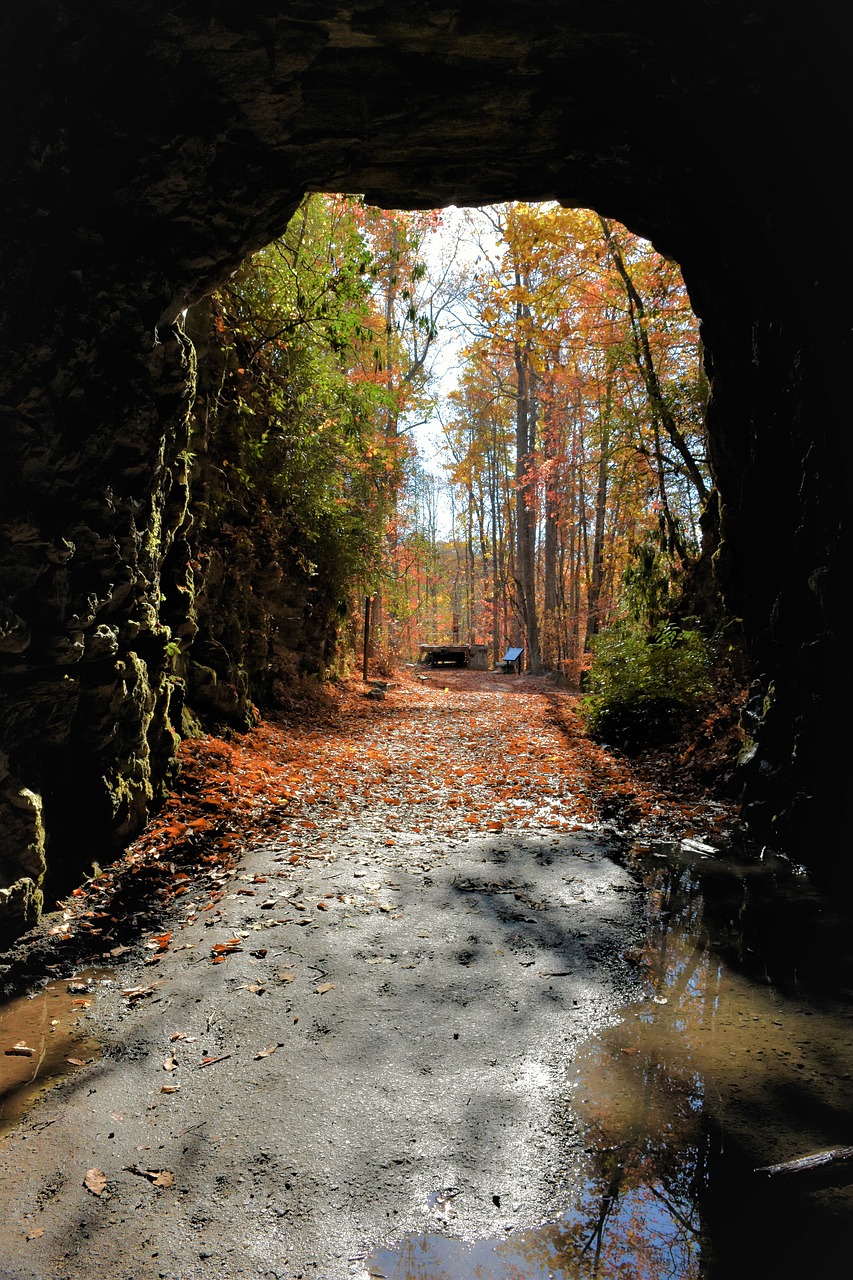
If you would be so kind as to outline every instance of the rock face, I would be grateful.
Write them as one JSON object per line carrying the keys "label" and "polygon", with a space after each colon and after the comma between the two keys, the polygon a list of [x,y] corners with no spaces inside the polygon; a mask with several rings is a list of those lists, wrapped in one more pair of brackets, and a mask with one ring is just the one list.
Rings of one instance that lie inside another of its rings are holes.
{"label": "rock face", "polygon": [[803,860],[838,871],[842,768],[831,729],[849,711],[849,668],[841,649],[844,583],[850,561],[844,522],[850,447],[845,384],[852,338],[836,274],[848,112],[844,93],[845,22],[839,6],[821,5],[796,23],[768,0],[693,5],[491,1],[255,0],[116,0],[109,7],[36,0],[3,12],[3,115],[2,466],[0,644],[4,673],[0,747],[0,911],[18,926],[37,910],[45,856],[53,867],[103,856],[137,830],[168,768],[183,692],[171,676],[171,653],[182,624],[165,588],[188,527],[186,452],[195,358],[180,317],[253,251],[280,233],[304,190],[356,190],[386,208],[552,198],[614,216],[679,261],[703,326],[713,388],[710,421],[712,460],[721,503],[717,570],[731,608],[742,617],[754,668],[754,754],[746,773],[746,808],[758,832]]}

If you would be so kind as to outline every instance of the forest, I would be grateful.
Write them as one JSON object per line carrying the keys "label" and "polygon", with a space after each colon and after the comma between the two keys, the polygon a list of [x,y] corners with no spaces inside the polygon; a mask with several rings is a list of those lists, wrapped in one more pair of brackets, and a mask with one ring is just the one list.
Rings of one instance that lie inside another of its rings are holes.
{"label": "forest", "polygon": [[[623,227],[591,211],[524,203],[412,213],[379,210],[350,195],[307,195],[283,237],[246,262],[210,303],[208,348],[217,348],[215,387],[201,375],[199,405],[220,418],[218,445],[224,452],[218,516],[209,485],[201,520],[228,528],[230,506],[251,510],[254,529],[270,524],[339,620],[324,675],[359,666],[363,647],[380,675],[417,660],[421,645],[451,643],[479,646],[491,667],[510,645],[524,648],[524,669],[587,688],[590,722],[624,745],[672,723],[672,710],[695,706],[712,688],[712,672],[736,668],[737,628],[725,615],[711,577],[716,499],[706,460],[704,417],[708,394],[700,330],[678,267]],[[229,573],[239,575],[238,558],[228,554]]]}

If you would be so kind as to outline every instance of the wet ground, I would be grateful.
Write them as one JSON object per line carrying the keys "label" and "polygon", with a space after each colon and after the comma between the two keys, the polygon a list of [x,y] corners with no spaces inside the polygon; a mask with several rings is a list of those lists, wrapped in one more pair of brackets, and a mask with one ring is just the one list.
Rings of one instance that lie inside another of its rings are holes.
{"label": "wet ground", "polygon": [[[651,802],[636,822],[637,787],[616,770],[608,790],[632,801],[632,828],[597,821],[568,721],[536,687],[447,678],[436,689],[409,683],[336,735],[314,738],[288,800],[289,821],[250,844],[232,872],[193,884],[134,945],[104,948],[112,970],[76,976],[57,951],[51,976],[5,1014],[3,1049],[30,1047],[33,1055],[4,1054],[8,1134],[0,1142],[0,1173],[6,1202],[0,1263],[2,1280],[74,1280],[85,1275],[211,1280],[234,1277],[557,1280],[834,1275],[853,1222],[844,1162],[793,1176],[757,1174],[755,1168],[852,1142],[853,1017],[850,924],[788,864],[733,854],[715,806],[694,805],[689,834],[663,838],[677,815]],[[536,756],[522,787],[483,742],[491,731]],[[38,1086],[68,1070],[37,1103],[23,1087],[39,1063]]]}
{"label": "wet ground", "polygon": [[[850,919],[783,862],[747,860],[720,852],[698,854],[689,843],[632,849],[626,860],[643,881],[648,932],[635,955],[654,992],[589,1041],[576,1056],[565,1098],[567,1115],[580,1127],[588,1163],[559,1214],[536,1227],[471,1241],[455,1238],[451,1230],[421,1232],[371,1257],[366,1274],[391,1280],[580,1280],[632,1276],[638,1280],[846,1275],[853,1213],[853,1001]],[[783,1167],[803,1154],[839,1157],[796,1172]]]}

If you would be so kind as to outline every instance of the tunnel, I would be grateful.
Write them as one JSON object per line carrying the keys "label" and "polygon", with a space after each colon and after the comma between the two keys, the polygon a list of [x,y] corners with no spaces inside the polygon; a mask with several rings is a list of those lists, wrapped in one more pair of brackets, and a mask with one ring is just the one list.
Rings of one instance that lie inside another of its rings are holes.
{"label": "tunnel", "polygon": [[86,4],[35,0],[3,12],[3,71],[2,508],[0,512],[0,921],[16,933],[38,918],[46,873],[118,851],[143,825],[168,777],[181,731],[183,688],[170,675],[167,635],[181,629],[165,580],[192,560],[186,444],[198,364],[184,314],[283,229],[306,191],[352,192],[383,208],[414,209],[521,199],[590,208],[618,220],[680,265],[701,329],[711,390],[707,427],[716,498],[706,517],[716,577],[727,608],[742,626],[750,664],[749,749],[741,765],[742,811],[757,839],[836,880],[846,872],[844,734],[849,703],[846,630],[850,330],[844,226],[847,123],[845,18],[836,5],[786,11],[771,3],[538,0],[351,0],[133,0]]}

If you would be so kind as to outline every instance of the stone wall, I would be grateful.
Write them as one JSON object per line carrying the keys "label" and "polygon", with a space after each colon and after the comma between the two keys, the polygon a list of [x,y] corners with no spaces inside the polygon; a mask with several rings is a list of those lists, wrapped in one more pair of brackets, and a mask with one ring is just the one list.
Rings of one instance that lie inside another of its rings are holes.
{"label": "stone wall", "polygon": [[229,340],[226,352],[216,310],[207,299],[190,309],[184,323],[197,354],[197,389],[191,418],[190,453],[191,494],[186,534],[170,559],[174,570],[163,609],[174,614],[173,632],[182,649],[174,669],[185,686],[188,709],[204,723],[246,728],[257,720],[257,707],[273,708],[296,679],[324,676],[335,658],[335,642],[343,604],[333,568],[321,563],[308,570],[304,547],[271,483],[267,486],[262,475],[250,486],[239,478],[241,458],[237,403],[228,390],[227,365],[238,361]]}
{"label": "stone wall", "polygon": [[[849,677],[841,645],[850,550],[843,525],[850,446],[845,389],[851,339],[839,271],[838,231],[846,205],[846,43],[842,11],[826,3],[788,19],[771,0],[698,6],[648,0],[603,6],[542,0],[443,2],[269,0],[114,0],[111,4],[33,0],[2,15],[2,267],[0,653],[2,657],[0,907],[18,927],[36,911],[44,857],[59,874],[118,847],[139,827],[169,768],[183,687],[167,678],[172,645],[188,641],[173,598],[188,554],[186,465],[194,354],[178,319],[254,250],[278,235],[304,190],[349,190],[390,208],[551,197],[617,218],[679,260],[703,327],[712,378],[710,426],[722,541],[716,565],[730,604],[743,618],[755,679],[755,752],[746,777],[748,810],[759,832],[800,858],[840,872],[844,769],[831,731],[849,712]],[[199,646],[194,685],[202,697],[203,669],[239,671],[228,641],[219,666]],[[240,706],[250,693],[226,677]]]}

